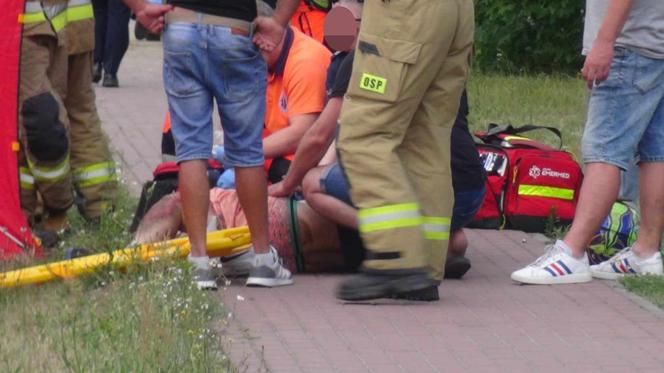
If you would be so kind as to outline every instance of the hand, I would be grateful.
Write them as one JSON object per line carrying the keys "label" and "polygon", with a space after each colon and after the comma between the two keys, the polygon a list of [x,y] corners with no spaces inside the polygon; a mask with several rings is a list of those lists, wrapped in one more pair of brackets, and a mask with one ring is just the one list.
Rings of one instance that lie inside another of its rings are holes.
{"label": "hand", "polygon": [[144,3],[142,8],[141,8],[135,12],[136,20],[142,24],[149,32],[154,34],[159,35],[163,29],[164,25],[164,16],[174,8],[170,5],[165,5]]}
{"label": "hand", "polygon": [[587,57],[581,71],[584,78],[587,82],[589,89],[608,78],[613,57],[613,43],[599,40],[596,40]]}
{"label": "hand", "polygon": [[272,184],[268,187],[268,195],[274,197],[289,197],[292,195],[293,191],[285,187],[285,185],[284,181],[280,181],[280,182]]}
{"label": "hand", "polygon": [[285,28],[272,18],[270,17],[258,17],[254,20],[255,30],[253,41],[259,48],[263,54],[266,53],[272,52],[281,41],[285,32]]}

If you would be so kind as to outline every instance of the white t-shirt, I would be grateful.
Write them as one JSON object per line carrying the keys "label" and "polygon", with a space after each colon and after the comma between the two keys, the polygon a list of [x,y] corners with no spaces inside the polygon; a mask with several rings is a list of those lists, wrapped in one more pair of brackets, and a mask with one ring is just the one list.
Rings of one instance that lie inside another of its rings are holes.
{"label": "white t-shirt", "polygon": [[[621,33],[616,41],[616,46],[623,47],[634,51],[650,58],[664,59],[664,0],[634,0],[630,13]],[[586,8],[582,55],[588,54],[597,36],[606,12],[610,0],[586,0]]]}

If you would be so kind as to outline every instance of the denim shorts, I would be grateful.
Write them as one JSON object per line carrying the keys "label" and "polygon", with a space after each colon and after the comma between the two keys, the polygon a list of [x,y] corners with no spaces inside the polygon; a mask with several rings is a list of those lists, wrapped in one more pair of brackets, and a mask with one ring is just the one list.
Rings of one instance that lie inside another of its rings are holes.
{"label": "denim shorts", "polygon": [[616,48],[608,79],[593,88],[590,96],[587,121],[582,142],[583,159],[585,163],[601,162],[614,165],[625,171],[636,157],[641,162],[664,162],[664,60],[648,58],[633,51],[622,48]]}
{"label": "denim shorts", "polygon": [[176,22],[167,24],[163,36],[164,61],[163,76],[170,111],[172,130],[175,141],[177,162],[198,159],[208,159],[211,155],[213,132],[213,101],[217,103],[224,134],[225,157],[223,162],[225,167],[251,167],[262,166],[264,161],[261,139],[265,109],[266,64],[250,36],[236,35],[227,27],[193,23]]}
{"label": "denim shorts", "polygon": [[[470,223],[483,203],[485,191],[485,187],[483,186],[477,189],[459,191],[455,190],[454,195],[455,199],[451,224],[451,230],[457,230],[462,228]],[[353,205],[349,193],[349,185],[342,169],[338,162],[328,166],[321,175],[320,186],[324,193],[334,197],[350,205]]]}

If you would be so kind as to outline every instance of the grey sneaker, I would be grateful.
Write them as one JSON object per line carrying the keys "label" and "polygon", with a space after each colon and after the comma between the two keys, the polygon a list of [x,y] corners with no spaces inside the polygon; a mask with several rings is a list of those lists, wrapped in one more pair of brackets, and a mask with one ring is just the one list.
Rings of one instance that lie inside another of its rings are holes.
{"label": "grey sneaker", "polygon": [[289,285],[293,284],[293,280],[292,275],[288,269],[284,268],[275,248],[270,246],[271,262],[267,264],[259,262],[259,255],[255,255],[254,265],[250,272],[246,282],[246,286],[252,286],[273,287]]}
{"label": "grey sneaker", "polygon": [[218,288],[216,278],[213,273],[211,268],[203,269],[194,266],[193,271],[193,280],[199,290],[211,290],[216,291]]}
{"label": "grey sneaker", "polygon": [[224,276],[231,277],[245,276],[249,274],[254,266],[254,259],[255,255],[253,250],[249,250],[244,252],[230,256],[222,257],[220,259],[220,263],[222,264],[221,271]]}

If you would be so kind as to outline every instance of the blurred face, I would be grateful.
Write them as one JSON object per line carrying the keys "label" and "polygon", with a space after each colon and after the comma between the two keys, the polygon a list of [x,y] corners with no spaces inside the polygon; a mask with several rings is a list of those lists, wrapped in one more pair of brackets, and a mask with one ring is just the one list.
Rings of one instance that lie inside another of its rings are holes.
{"label": "blurred face", "polygon": [[325,41],[328,46],[334,50],[339,51],[349,51],[353,49],[355,45],[360,26],[361,14],[361,8],[358,3],[346,2],[341,3],[336,3],[327,15],[325,21],[324,27]]}

